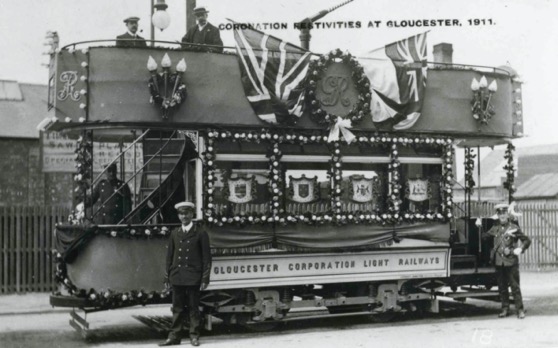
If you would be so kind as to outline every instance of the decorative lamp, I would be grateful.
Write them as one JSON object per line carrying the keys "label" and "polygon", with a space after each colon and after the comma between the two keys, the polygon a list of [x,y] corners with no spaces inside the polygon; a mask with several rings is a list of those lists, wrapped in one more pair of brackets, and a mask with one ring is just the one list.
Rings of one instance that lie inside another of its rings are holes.
{"label": "decorative lamp", "polygon": [[488,87],[488,90],[492,92],[496,92],[497,90],[497,84],[496,80],[493,80]]}
{"label": "decorative lamp", "polygon": [[149,56],[148,62],[147,63],[147,67],[148,71],[152,72],[157,70],[158,66],[156,62],[152,56]]}
{"label": "decorative lamp", "polygon": [[471,85],[471,90],[474,91],[478,91],[479,89],[479,82],[475,79],[477,78],[473,78]]}
{"label": "decorative lamp", "polygon": [[170,58],[166,52],[161,62],[161,66],[164,68],[170,68],[170,67],[172,63],[170,59]]}
{"label": "decorative lamp", "polygon": [[182,73],[186,71],[187,67],[187,65],[184,58],[182,58],[179,62],[176,67],[176,71]]}
{"label": "decorative lamp", "polygon": [[166,6],[165,0],[157,0],[157,2],[154,6],[156,10],[152,17],[152,22],[154,26],[162,31],[167,28],[170,24],[170,16],[166,10],[168,6],[167,4]]}
{"label": "decorative lamp", "polygon": [[486,88],[488,85],[488,83],[486,77],[483,75],[480,80],[479,86],[482,88]]}
{"label": "decorative lamp", "polygon": [[480,125],[488,124],[489,120],[495,115],[494,107],[491,103],[491,98],[498,90],[497,83],[495,79],[489,84],[485,76],[482,76],[479,82],[474,77],[471,83],[471,89],[473,92],[473,98],[471,102],[472,106],[472,116]]}

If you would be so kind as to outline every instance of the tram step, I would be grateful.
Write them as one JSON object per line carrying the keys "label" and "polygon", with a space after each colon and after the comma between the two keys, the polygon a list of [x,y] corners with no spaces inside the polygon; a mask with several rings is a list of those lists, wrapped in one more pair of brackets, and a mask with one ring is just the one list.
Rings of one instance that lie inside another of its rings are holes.
{"label": "tram step", "polygon": [[477,268],[477,259],[475,255],[452,255],[451,260],[451,269],[468,268]]}
{"label": "tram step", "polygon": [[466,255],[467,250],[468,248],[468,244],[466,243],[454,243],[451,247],[452,251],[452,255],[458,256]]}

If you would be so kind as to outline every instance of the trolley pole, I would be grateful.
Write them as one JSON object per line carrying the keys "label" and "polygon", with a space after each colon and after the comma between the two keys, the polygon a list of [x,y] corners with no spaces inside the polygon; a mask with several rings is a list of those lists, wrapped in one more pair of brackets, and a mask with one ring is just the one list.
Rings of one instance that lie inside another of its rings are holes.
{"label": "trolley pole", "polygon": [[312,23],[322,18],[326,15],[343,6],[355,0],[347,0],[338,5],[325,10],[323,10],[312,16],[304,19],[296,24],[301,32],[299,37],[301,42],[300,46],[305,50],[309,50],[311,37],[310,31],[312,27]]}

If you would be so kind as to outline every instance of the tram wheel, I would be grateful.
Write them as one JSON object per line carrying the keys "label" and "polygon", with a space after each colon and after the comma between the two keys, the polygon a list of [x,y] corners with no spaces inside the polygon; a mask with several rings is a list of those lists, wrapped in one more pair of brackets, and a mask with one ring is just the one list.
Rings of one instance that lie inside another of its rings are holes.
{"label": "tram wheel", "polygon": [[392,321],[396,317],[398,313],[393,311],[391,312],[385,312],[373,314],[372,313],[369,317],[372,322],[377,323],[386,323]]}
{"label": "tram wheel", "polygon": [[281,322],[279,321],[263,321],[265,322],[251,323],[241,323],[240,325],[246,329],[255,332],[266,332],[271,331],[280,326]]}

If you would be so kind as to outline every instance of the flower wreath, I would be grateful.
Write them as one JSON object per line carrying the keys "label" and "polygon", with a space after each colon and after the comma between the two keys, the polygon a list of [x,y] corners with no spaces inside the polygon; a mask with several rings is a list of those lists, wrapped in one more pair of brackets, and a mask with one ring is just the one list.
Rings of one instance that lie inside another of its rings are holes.
{"label": "flower wreath", "polygon": [[353,123],[357,123],[361,121],[365,115],[370,114],[370,103],[371,99],[370,86],[370,82],[368,78],[364,73],[364,69],[356,59],[349,53],[344,54],[340,49],[336,49],[314,61],[310,62],[307,79],[307,88],[306,99],[311,112],[310,117],[319,124],[333,126],[337,121],[340,116],[328,113],[320,107],[320,103],[316,98],[317,81],[321,78],[331,64],[340,61],[349,65],[352,71],[352,79],[359,95],[357,104],[344,118],[349,120]]}

